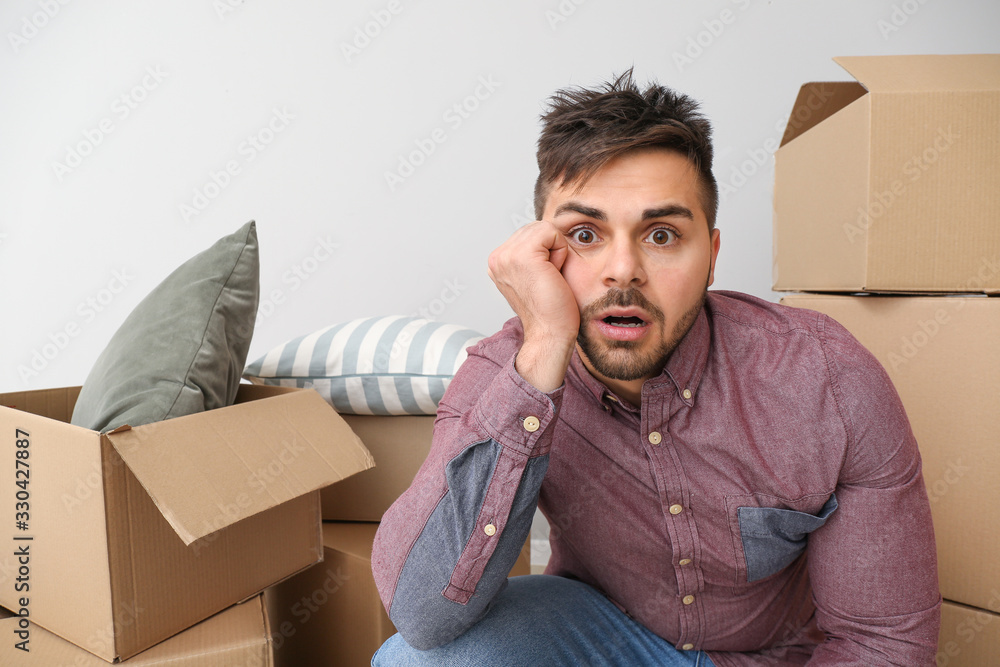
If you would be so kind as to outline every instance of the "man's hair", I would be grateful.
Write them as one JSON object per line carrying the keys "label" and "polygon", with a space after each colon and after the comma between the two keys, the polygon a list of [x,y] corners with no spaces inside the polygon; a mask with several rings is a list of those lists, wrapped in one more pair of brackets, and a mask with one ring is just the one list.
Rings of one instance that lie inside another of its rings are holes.
{"label": "man's hair", "polygon": [[539,172],[535,187],[534,200],[536,217],[540,220],[551,186],[578,182],[582,185],[613,158],[638,149],[661,148],[676,151],[686,156],[699,172],[701,202],[710,230],[714,229],[718,202],[718,187],[712,171],[713,150],[711,142],[711,124],[699,111],[696,100],[653,82],[642,92],[633,80],[631,68],[598,89],[570,88],[559,90],[549,99],[548,110],[541,116],[543,127],[538,143],[537,159]]}

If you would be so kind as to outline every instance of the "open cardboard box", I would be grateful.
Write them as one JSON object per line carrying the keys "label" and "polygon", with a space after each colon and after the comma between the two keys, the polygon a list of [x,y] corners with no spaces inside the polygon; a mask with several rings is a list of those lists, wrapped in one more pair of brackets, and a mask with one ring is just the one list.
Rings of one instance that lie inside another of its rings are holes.
{"label": "open cardboard box", "polygon": [[69,424],[79,387],[0,394],[0,456],[7,464],[0,467],[0,520],[10,533],[0,559],[0,605],[18,612],[26,606],[31,621],[105,659],[125,659],[322,559],[319,489],[374,465],[369,453],[343,420],[313,391],[243,385],[235,406],[102,434]]}
{"label": "open cardboard box", "polygon": [[844,57],[834,59],[858,81],[809,83],[801,87],[776,156],[774,196],[774,289],[781,291],[1000,292],[1000,54]]}
{"label": "open cardboard box", "polygon": [[[173,637],[119,664],[123,667],[274,667],[272,639],[262,598],[258,594],[244,603],[232,606]],[[30,627],[28,653],[18,649],[13,641],[0,642],[0,665],[7,667],[109,667],[107,662],[39,627]],[[0,607],[0,635],[13,638],[19,618],[8,610]]]}
{"label": "open cardboard box", "polygon": [[323,522],[324,561],[266,590],[263,597],[271,620],[276,667],[294,667],[319,664],[325,667],[349,667],[369,665],[373,653],[396,631],[381,603],[371,570],[372,546],[378,523],[357,523]]}

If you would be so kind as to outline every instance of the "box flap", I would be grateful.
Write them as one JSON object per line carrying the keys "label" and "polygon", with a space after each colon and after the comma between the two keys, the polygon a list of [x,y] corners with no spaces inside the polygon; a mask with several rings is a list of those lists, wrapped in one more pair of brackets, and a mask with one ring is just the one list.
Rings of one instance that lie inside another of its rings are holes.
{"label": "box flap", "polygon": [[0,394],[0,406],[7,407],[63,422],[70,423],[75,403],[82,387],[74,387],[33,390],[6,393]]}
{"label": "box flap", "polygon": [[966,55],[855,56],[833,58],[871,92],[983,91],[1000,90],[1000,54],[974,54]]}
{"label": "box flap", "polygon": [[803,84],[793,105],[780,145],[783,146],[855,101],[867,92],[863,86],[856,82],[814,82]]}
{"label": "box flap", "polygon": [[305,390],[145,425],[106,436],[169,523],[186,544],[247,517],[343,479],[375,465],[372,456],[346,423],[315,391]]}
{"label": "box flap", "polygon": [[773,217],[774,289],[781,291],[808,287],[810,276],[821,275],[825,289],[850,291],[863,279],[867,258],[867,235],[871,226],[870,219],[858,205],[868,200],[870,140],[868,128],[872,95],[863,95],[810,131],[778,149],[775,160]]}

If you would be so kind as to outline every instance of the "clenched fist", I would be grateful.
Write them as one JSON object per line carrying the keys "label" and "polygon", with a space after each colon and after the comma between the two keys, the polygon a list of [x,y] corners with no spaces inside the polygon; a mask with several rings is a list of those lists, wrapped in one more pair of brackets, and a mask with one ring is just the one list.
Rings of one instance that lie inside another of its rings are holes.
{"label": "clenched fist", "polygon": [[546,392],[556,389],[562,384],[574,347],[580,324],[579,305],[561,271],[569,253],[573,251],[560,231],[548,221],[535,221],[519,229],[503,244],[491,253],[488,261],[489,275],[521,321],[525,337],[514,366],[522,377],[540,390]]}

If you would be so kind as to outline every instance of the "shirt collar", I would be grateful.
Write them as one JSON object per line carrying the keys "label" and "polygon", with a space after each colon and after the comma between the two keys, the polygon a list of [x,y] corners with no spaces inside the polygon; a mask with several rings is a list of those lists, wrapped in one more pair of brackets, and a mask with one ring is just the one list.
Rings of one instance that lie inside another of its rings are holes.
{"label": "shirt collar", "polygon": [[[690,329],[672,353],[660,375],[647,381],[651,389],[655,389],[667,383],[673,384],[680,399],[687,405],[692,405],[709,356],[711,332],[705,306],[703,305]],[[578,350],[575,350],[570,363],[570,372],[575,375],[600,404],[607,406],[608,401],[628,407],[626,403],[614,396],[613,392],[590,373],[582,361]],[[690,392],[689,396],[684,395],[685,390]]]}

